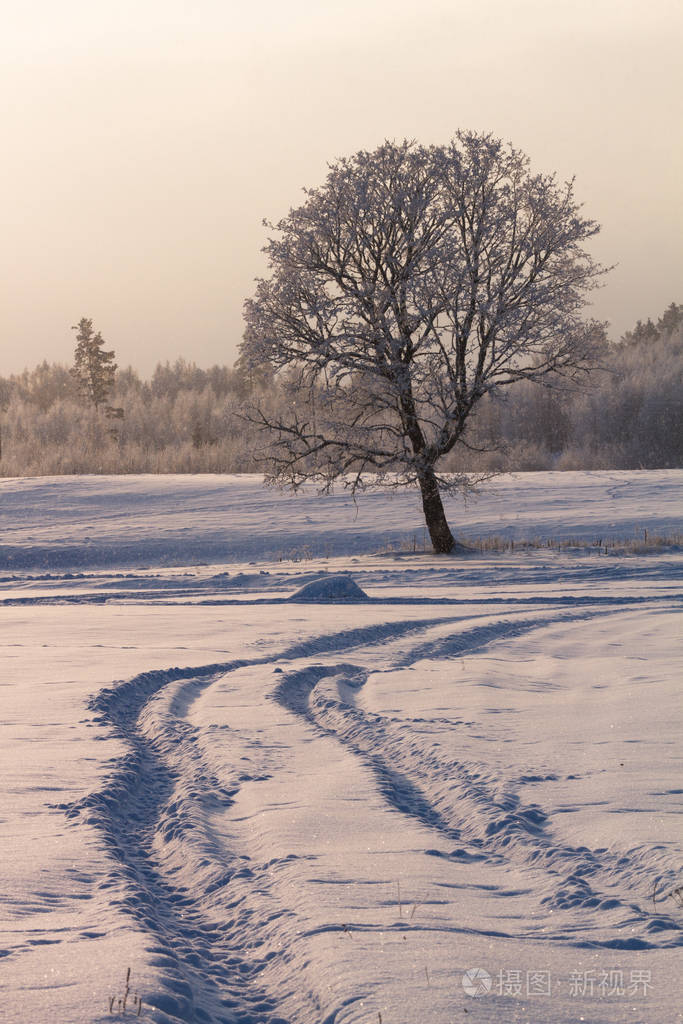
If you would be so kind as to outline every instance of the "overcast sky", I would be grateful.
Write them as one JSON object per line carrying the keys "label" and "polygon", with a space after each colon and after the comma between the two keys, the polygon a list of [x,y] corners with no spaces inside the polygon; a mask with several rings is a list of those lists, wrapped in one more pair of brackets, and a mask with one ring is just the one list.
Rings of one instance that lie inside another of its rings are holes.
{"label": "overcast sky", "polygon": [[301,187],[321,184],[329,160],[394,138],[446,143],[457,128],[490,131],[529,154],[533,170],[573,177],[585,214],[603,225],[591,251],[603,262],[619,264],[596,299],[593,314],[610,321],[615,339],[639,319],[656,318],[671,301],[683,302],[683,5],[677,0],[314,0],[10,0],[0,22],[0,107],[2,111],[2,265],[0,277],[0,375],[43,361],[72,362],[74,335],[68,328],[83,316],[91,317],[122,365],[131,364],[147,375],[158,361],[182,356],[203,366],[234,361],[242,332],[241,306],[262,271],[263,218],[277,219],[302,200]]}

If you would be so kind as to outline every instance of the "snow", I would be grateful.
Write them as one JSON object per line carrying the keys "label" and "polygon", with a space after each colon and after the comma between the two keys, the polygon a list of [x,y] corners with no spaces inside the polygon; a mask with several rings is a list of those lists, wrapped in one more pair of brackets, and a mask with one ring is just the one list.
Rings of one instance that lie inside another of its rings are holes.
{"label": "snow", "polygon": [[[179,1021],[283,1024],[450,1024],[457,1020],[660,1024],[680,1019],[681,874],[680,551],[670,546],[638,554],[577,546],[439,558],[422,551],[419,504],[414,494],[318,497],[287,498],[251,477],[79,477],[0,482],[2,658],[0,997],[3,1022],[86,1022],[133,1018],[160,1024]],[[497,535],[524,538],[570,537],[587,543],[679,532],[683,472],[526,474],[498,479],[478,498],[447,504],[460,539]],[[492,987],[478,998],[465,988],[480,969]],[[126,1012],[116,1009],[131,970]]]}
{"label": "snow", "polygon": [[[381,491],[367,493],[355,503],[347,492],[322,497],[310,488],[296,495],[262,488],[259,476],[160,476],[144,475],[119,477],[55,477],[0,480],[0,568],[72,571],[109,567],[176,566],[274,561],[367,554],[394,546],[411,552],[428,546],[418,491]],[[644,472],[527,473],[497,477],[466,501],[456,496],[445,501],[450,522],[459,540],[500,535],[512,540],[580,537],[592,541],[636,537],[644,532],[667,534],[680,527],[683,476],[678,470]]]}
{"label": "snow", "polygon": [[367,601],[368,597],[358,585],[350,576],[340,575],[334,575],[311,581],[298,589],[289,599],[293,602],[308,603],[355,603]]}

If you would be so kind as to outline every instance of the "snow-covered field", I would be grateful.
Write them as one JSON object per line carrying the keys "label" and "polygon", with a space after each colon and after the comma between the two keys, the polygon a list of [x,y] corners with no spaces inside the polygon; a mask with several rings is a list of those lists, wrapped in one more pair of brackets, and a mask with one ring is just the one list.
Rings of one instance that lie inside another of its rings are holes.
{"label": "snow-covered field", "polygon": [[116,1019],[272,1024],[447,1024],[462,1021],[668,1024],[680,1019],[682,924],[680,632],[682,553],[671,546],[640,550],[624,541],[680,532],[683,471],[632,473],[521,474],[492,481],[477,499],[448,501],[448,515],[459,538],[575,539],[587,545],[439,558],[423,552],[423,524],[416,494],[293,498],[263,489],[256,477],[67,477],[0,481],[0,583],[2,738],[0,745],[0,1020],[22,1024],[79,1024]]}

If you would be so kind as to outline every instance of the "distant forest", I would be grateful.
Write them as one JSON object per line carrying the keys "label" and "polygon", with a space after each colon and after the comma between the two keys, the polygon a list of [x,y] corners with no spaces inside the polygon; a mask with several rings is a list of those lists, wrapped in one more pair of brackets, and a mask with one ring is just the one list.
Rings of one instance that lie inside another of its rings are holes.
{"label": "distant forest", "polygon": [[[0,379],[0,476],[31,476],[60,474],[181,473],[227,473],[264,472],[268,442],[246,416],[255,405],[274,411],[288,401],[287,380],[276,377],[265,368],[257,375],[238,364],[202,369],[182,359],[158,365],[150,380],[144,380],[131,368],[115,371],[106,409],[98,408],[85,398],[71,367],[44,362],[33,370]],[[604,342],[601,364],[581,390],[521,383],[506,394],[488,396],[481,403],[465,440],[438,469],[482,471],[673,468],[683,466],[683,305],[672,304],[657,322],[640,322],[617,343]]]}

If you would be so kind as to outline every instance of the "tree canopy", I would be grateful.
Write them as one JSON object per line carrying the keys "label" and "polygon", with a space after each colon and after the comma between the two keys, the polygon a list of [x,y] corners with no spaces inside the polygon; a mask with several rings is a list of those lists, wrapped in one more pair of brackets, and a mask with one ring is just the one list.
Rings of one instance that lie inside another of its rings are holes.
{"label": "tree canopy", "polygon": [[255,296],[245,303],[246,328],[242,356],[256,365],[267,361],[277,370],[287,369],[292,392],[290,414],[275,421],[262,416],[262,424],[274,434],[271,480],[295,487],[312,478],[328,489],[337,479],[354,488],[391,479],[419,484],[434,550],[447,553],[455,544],[443,511],[439,489],[463,485],[463,480],[436,472],[439,460],[464,438],[468,418],[483,395],[521,380],[548,381],[587,370],[591,363],[596,324],[583,318],[586,297],[604,271],[582,247],[600,228],[580,214],[572,181],[559,185],[553,175],[531,174],[525,155],[487,134],[460,131],[448,145],[426,147],[413,142],[386,142],[372,153],[363,151],[332,163],[324,186],[306,191],[306,202],[270,228],[274,233],[265,248],[271,274],[258,282]]}

